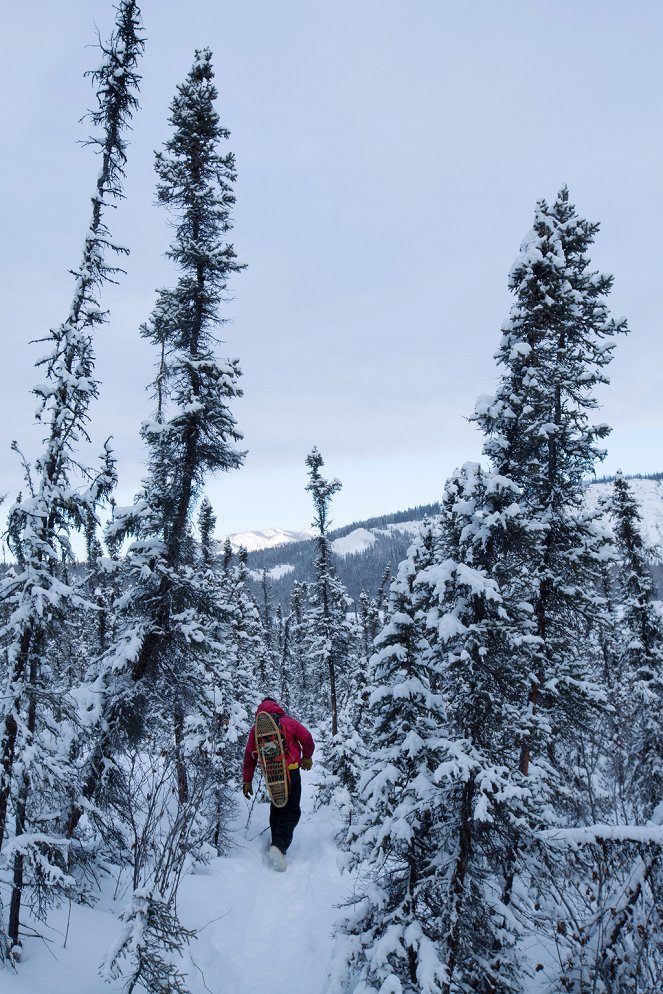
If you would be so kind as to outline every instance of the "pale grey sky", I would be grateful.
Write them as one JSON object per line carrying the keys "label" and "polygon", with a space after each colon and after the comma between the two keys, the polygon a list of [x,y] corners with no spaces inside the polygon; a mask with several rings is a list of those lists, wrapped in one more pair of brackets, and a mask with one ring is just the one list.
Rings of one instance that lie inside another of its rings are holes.
{"label": "pale grey sky", "polygon": [[[245,396],[234,408],[249,451],[245,469],[215,480],[209,488],[221,533],[272,526],[304,529],[312,520],[304,456],[317,443],[329,474],[343,481],[332,515],[336,524],[437,499],[452,468],[480,454],[480,437],[465,421],[477,396],[494,390],[500,326],[510,310],[507,275],[540,196],[551,200],[565,182],[581,215],[602,223],[593,255],[596,268],[614,273],[613,314],[628,317],[632,335],[620,342],[599,418],[614,426],[602,472],[663,470],[662,368],[659,237],[662,221],[663,6],[656,0],[626,4],[619,0],[474,0],[470,4],[437,0],[245,0],[144,0],[146,43],[141,102],[129,151],[127,201],[110,219],[113,234],[131,248],[127,277],[104,298],[112,319],[96,340],[101,395],[92,412],[96,448],[111,433],[119,462],[121,503],[129,503],[143,471],[138,426],[151,409],[146,391],[155,358],[137,332],[153,306],[155,289],[175,278],[163,256],[170,238],[163,211],[154,206],[153,152],[167,136],[168,105],[198,46],[213,49],[221,119],[229,129],[239,175],[233,241],[248,269],[234,280],[223,352],[241,359]],[[4,332],[0,433],[0,489],[12,500],[21,484],[17,460],[8,447],[14,437],[31,459],[39,450],[31,388],[41,375],[32,365],[44,347],[27,344],[63,318],[72,293],[67,269],[78,261],[97,164],[91,152],[75,144],[86,132],[78,122],[93,98],[83,70],[96,65],[95,24],[105,36],[112,18],[112,0],[0,0],[2,123],[0,138],[2,226],[0,303]]]}

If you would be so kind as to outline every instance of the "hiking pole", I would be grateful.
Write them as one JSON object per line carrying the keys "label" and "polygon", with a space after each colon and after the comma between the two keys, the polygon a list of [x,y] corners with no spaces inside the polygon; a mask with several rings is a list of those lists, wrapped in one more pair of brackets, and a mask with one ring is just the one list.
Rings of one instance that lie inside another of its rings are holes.
{"label": "hiking pole", "polygon": [[245,838],[247,838],[247,833],[251,818],[254,805],[257,799],[259,789],[261,784],[262,778],[262,769],[260,772],[257,786],[253,796],[253,799],[251,803],[249,808],[249,812],[245,828]]}
{"label": "hiking pole", "polygon": [[249,838],[247,838],[247,841],[253,841],[263,835],[270,829],[269,823],[265,828],[255,835]]}

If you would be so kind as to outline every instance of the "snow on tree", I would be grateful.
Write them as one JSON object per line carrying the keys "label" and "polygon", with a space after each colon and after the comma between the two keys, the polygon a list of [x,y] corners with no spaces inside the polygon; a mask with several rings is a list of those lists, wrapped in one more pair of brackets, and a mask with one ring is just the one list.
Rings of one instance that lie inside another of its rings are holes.
{"label": "snow on tree", "polygon": [[[608,725],[606,768],[612,776],[617,828],[605,825],[593,828],[584,848],[595,855],[591,876],[602,888],[601,900],[595,899],[590,910],[597,922],[591,929],[582,924],[595,960],[586,964],[587,975],[596,974],[597,989],[611,993],[623,990],[657,991],[663,979],[663,876],[662,839],[648,838],[640,826],[663,826],[663,623],[655,598],[655,590],[641,532],[642,515],[627,480],[618,472],[605,507],[613,519],[616,550],[616,588],[621,595],[611,635],[610,699],[613,706]],[[581,888],[586,903],[592,889],[586,881]]]}
{"label": "snow on tree", "polygon": [[0,599],[10,614],[2,632],[8,659],[6,683],[0,695],[3,701],[0,785],[0,845],[8,838],[10,809],[14,815],[13,837],[5,854],[13,863],[13,886],[10,904],[8,934],[13,946],[20,944],[20,905],[32,885],[73,890],[73,881],[69,873],[71,847],[58,831],[54,814],[65,805],[72,788],[72,737],[77,735],[75,701],[66,694],[70,688],[53,662],[53,650],[76,612],[95,609],[64,577],[62,564],[73,558],[69,541],[73,530],[90,535],[97,526],[97,508],[111,493],[115,483],[114,461],[107,443],[99,471],[88,470],[77,458],[78,443],[88,440],[89,409],[99,390],[94,377],[93,333],[107,318],[99,302],[101,288],[119,271],[107,256],[128,251],[114,244],[104,220],[105,210],[121,199],[126,159],[126,133],[137,105],[138,63],[143,47],[139,6],[132,0],[120,0],[110,41],[102,45],[103,63],[91,73],[99,105],[88,115],[97,132],[88,140],[102,157],[81,262],[75,270],[73,299],[66,319],[45,338],[50,350],[38,364],[44,368],[44,380],[33,389],[40,402],[36,417],[46,428],[43,451],[32,471],[24,459],[27,494],[20,496],[9,512],[8,541],[17,563],[2,579]]}
{"label": "snow on tree", "polygon": [[[238,551],[236,565],[228,561],[224,587],[230,612],[228,637],[233,648],[235,662],[234,666],[233,699],[249,717],[249,724],[242,728],[242,737],[247,733],[255,710],[262,697],[270,691],[276,693],[276,675],[271,666],[271,658],[266,640],[260,611],[250,591],[250,572],[248,568],[248,551],[242,547]],[[244,741],[241,736],[237,738],[243,750]]]}
{"label": "snow on tree", "polygon": [[[447,483],[440,520],[425,527],[392,586],[389,622],[375,643],[380,647],[373,661],[373,703],[384,698],[391,706],[368,735],[369,769],[361,781],[362,808],[353,828],[352,847],[363,873],[374,879],[393,872],[394,863],[375,855],[375,833],[390,829],[389,844],[408,870],[409,891],[367,890],[363,918],[349,926],[357,942],[351,963],[372,990],[394,973],[402,990],[508,992],[521,990],[524,970],[517,948],[528,903],[512,884],[517,871],[524,875],[534,819],[530,785],[518,768],[519,747],[526,710],[531,646],[536,644],[531,608],[523,599],[525,584],[521,559],[526,534],[518,489],[509,481],[469,463]],[[375,924],[380,917],[390,921],[393,901],[403,938],[385,962],[383,933]],[[416,698],[410,687],[423,685],[427,693],[414,716],[407,709]],[[367,786],[367,776],[385,792],[380,798]],[[414,792],[419,781],[426,787],[423,797]],[[408,811],[406,836],[402,810]],[[376,751],[375,740],[389,745]],[[397,848],[407,839],[407,852]],[[392,817],[400,816],[394,830]]]}
{"label": "snow on tree", "polygon": [[445,702],[444,738],[437,778],[440,790],[439,841],[442,867],[438,887],[441,920],[448,922],[443,941],[446,978],[441,988],[446,994],[458,990],[508,992],[522,989],[524,967],[517,947],[522,931],[521,919],[531,911],[526,888],[514,887],[514,878],[529,879],[527,855],[532,847],[532,829],[540,818],[531,784],[518,768],[519,749],[525,725],[532,654],[538,643],[530,604],[526,601],[527,577],[524,555],[528,546],[526,519],[520,504],[521,492],[511,481],[469,462],[447,482],[432,564],[421,571],[416,580],[426,624],[429,661],[437,689]]}
{"label": "snow on tree", "polygon": [[369,695],[368,764],[361,775],[356,795],[362,800],[350,827],[351,864],[357,872],[353,912],[343,926],[330,991],[363,993],[392,991],[401,994],[438,994],[445,977],[441,943],[443,926],[438,913],[436,886],[438,792],[436,781],[445,701],[432,688],[434,681],[423,648],[414,583],[419,571],[431,562],[432,543],[430,531],[414,542],[390,589],[390,620],[377,639],[372,665],[373,684]]}
{"label": "snow on tree", "polygon": [[356,667],[357,635],[355,625],[348,617],[349,597],[336,572],[332,544],[328,536],[330,521],[329,517],[332,497],[342,487],[339,479],[325,480],[320,471],[325,462],[315,447],[305,460],[309,470],[309,482],[306,488],[312,495],[315,513],[313,524],[317,531],[315,540],[317,555],[314,565],[314,579],[305,616],[304,646],[308,665],[308,700],[304,707],[319,723],[318,744],[325,763],[325,779],[318,792],[318,803],[327,804],[334,798],[343,811],[347,810],[348,792],[355,782],[354,769],[356,763],[354,733],[347,709],[354,695],[354,675]]}
{"label": "snow on tree", "polygon": [[626,983],[654,992],[650,975],[659,955],[648,940],[656,901],[638,900],[645,886],[650,897],[658,891],[654,872],[659,856],[647,856],[653,841],[644,840],[635,865],[631,850],[640,840],[626,829],[591,824],[609,811],[610,792],[601,786],[611,761],[605,734],[613,685],[605,682],[614,616],[605,597],[606,567],[613,555],[606,532],[583,506],[585,481],[604,454],[601,444],[610,428],[591,422],[597,386],[608,382],[606,371],[618,335],[627,331],[625,321],[611,319],[606,302],[613,278],[591,270],[587,253],[598,227],[579,218],[564,187],[553,205],[538,203],[533,230],[524,242],[509,281],[516,300],[503,332],[498,361],[503,370],[496,396],[479,400],[474,417],[486,434],[485,450],[496,471],[519,486],[531,541],[526,564],[530,582],[524,598],[532,605],[538,644],[532,656],[528,714],[523,729],[519,770],[527,776],[543,816],[539,842],[539,923],[544,922],[559,955],[560,973],[550,989],[578,992],[588,989],[614,994]]}
{"label": "snow on tree", "polygon": [[339,667],[342,663],[338,636],[345,610],[342,600],[343,594],[334,567],[334,554],[327,534],[329,530],[329,512],[332,498],[341,488],[341,480],[325,480],[320,471],[325,462],[316,447],[306,456],[306,464],[309,469],[309,481],[305,488],[311,493],[315,514],[313,525],[317,532],[315,540],[318,555],[315,562],[315,584],[312,590],[313,619],[309,622],[310,640],[308,651],[311,664],[327,687],[332,737],[338,732],[338,697],[336,685]]}
{"label": "snow on tree", "polygon": [[[538,646],[532,655],[528,713],[521,737],[520,770],[529,780],[549,826],[590,824],[597,811],[595,784],[600,764],[600,729],[605,727],[607,692],[601,685],[605,661],[605,641],[601,633],[610,627],[610,615],[602,587],[610,552],[608,536],[595,517],[583,509],[584,485],[604,453],[600,444],[610,431],[606,424],[592,424],[591,415],[597,409],[596,387],[609,382],[606,373],[618,335],[627,331],[625,321],[611,318],[605,301],[613,283],[610,276],[592,271],[587,253],[599,227],[579,218],[564,187],[550,207],[544,200],[537,205],[533,229],[524,242],[509,279],[515,299],[497,357],[502,373],[495,396],[480,398],[473,417],[486,434],[484,450],[496,471],[519,486],[531,540],[527,566],[530,583],[525,599],[532,605]],[[600,919],[605,886],[597,855],[588,847],[571,870],[568,852],[544,844],[540,851],[542,907],[559,946],[563,989],[573,990],[597,975],[602,943],[591,923]],[[598,881],[587,889],[582,877]]]}
{"label": "snow on tree", "polygon": [[[587,252],[598,227],[579,219],[563,188],[552,206],[539,202],[533,230],[524,243],[509,280],[515,300],[498,355],[502,373],[495,396],[480,398],[473,418],[485,432],[490,473],[468,465],[448,483],[439,530],[426,565],[410,577],[410,605],[400,610],[400,621],[417,630],[419,640],[394,631],[394,615],[382,636],[401,639],[400,659],[410,660],[439,699],[435,785],[438,793],[428,815],[433,826],[429,848],[438,859],[430,874],[438,918],[425,914],[437,957],[426,982],[437,991],[519,991],[526,982],[520,944],[528,929],[544,929],[559,949],[561,969],[555,990],[581,991],[587,982],[611,994],[620,988],[600,969],[606,940],[605,922],[625,920],[634,905],[623,888],[624,849],[610,850],[601,866],[602,835],[589,824],[598,809],[595,780],[606,766],[597,729],[605,728],[607,694],[600,684],[608,650],[603,631],[610,620],[602,587],[612,555],[608,534],[583,507],[585,480],[603,454],[599,444],[610,429],[589,420],[618,334],[626,331],[625,322],[611,319],[605,301],[613,279],[591,271]],[[377,747],[371,771],[385,798],[370,796],[364,836],[359,829],[353,846],[367,879],[357,915],[347,926],[352,991],[422,990],[415,943],[408,943],[402,908],[387,886],[377,840],[404,792],[386,787],[408,764]],[[392,693],[393,679],[378,668],[375,673],[382,694]],[[649,936],[653,919],[638,906],[637,925]],[[643,953],[645,941],[622,944],[625,958]],[[567,832],[586,832],[571,859]],[[653,893],[653,865],[641,857],[641,868]],[[378,920],[390,923],[394,908],[400,917],[389,938]],[[637,979],[646,986],[647,971],[657,960],[651,956]],[[375,729],[368,746],[372,751],[380,741]]]}
{"label": "snow on tree", "polygon": [[[154,896],[174,909],[173,883],[188,860],[203,857],[210,840],[220,838],[219,811],[222,794],[226,810],[231,806],[229,785],[237,739],[246,718],[235,705],[230,612],[224,584],[211,580],[207,548],[201,556],[193,531],[193,516],[208,474],[239,468],[244,458],[236,446],[241,437],[229,403],[240,395],[238,361],[217,358],[217,332],[230,277],[242,269],[228,240],[236,175],[233,156],[219,150],[230,134],[220,125],[210,50],[197,51],[191,70],[171,104],[172,135],[156,158],[158,200],[173,216],[174,239],[168,254],[180,273],[174,288],[160,290],[153,313],[141,333],[157,347],[159,358],[154,389],[156,410],[140,430],[148,451],[148,474],[131,508],[117,508],[106,535],[111,546],[128,543],[121,567],[123,593],[116,606],[117,626],[115,642],[91,667],[90,677],[101,699],[96,737],[67,827],[72,836],[89,804],[114,804],[115,821],[133,824],[131,791],[118,789],[128,776],[128,756],[155,768],[166,762],[177,802],[174,812],[166,805],[163,816],[179,835],[155,822],[142,841],[146,856],[134,889],[158,880]],[[162,879],[154,871],[159,864],[169,867]],[[153,804],[146,795],[141,818]],[[202,527],[212,525],[207,511]],[[96,824],[104,831],[103,817]]]}
{"label": "snow on tree", "polygon": [[282,652],[282,667],[288,687],[289,703],[295,713],[305,713],[310,705],[310,684],[314,679],[314,674],[310,673],[306,651],[307,635],[307,621],[306,608],[309,592],[308,584],[294,580],[290,597],[289,612],[284,620],[284,642]]}
{"label": "snow on tree", "polygon": [[614,523],[617,558],[617,582],[621,592],[621,613],[619,621],[620,648],[618,665],[622,694],[619,716],[629,762],[628,795],[637,821],[644,822],[651,818],[663,799],[663,623],[656,601],[656,593],[647,554],[641,534],[642,515],[628,482],[621,473],[616,475],[608,508]]}
{"label": "snow on tree", "polygon": [[[182,274],[174,288],[160,290],[152,316],[141,332],[159,348],[160,360],[155,386],[156,412],[141,428],[149,452],[149,472],[143,490],[131,508],[117,509],[107,535],[112,543],[131,538],[123,568],[126,593],[117,606],[121,616],[116,643],[100,661],[97,670],[106,687],[102,728],[89,762],[80,802],[72,809],[69,830],[73,832],[85,805],[100,787],[106,763],[124,737],[142,735],[146,693],[155,694],[149,717],[171,723],[180,749],[186,736],[185,717],[188,713],[207,714],[210,720],[219,705],[214,692],[216,667],[225,650],[210,635],[209,620],[218,620],[220,607],[195,559],[190,519],[208,473],[240,467],[244,455],[234,447],[241,437],[228,402],[239,396],[237,361],[217,359],[215,333],[230,276],[242,269],[226,236],[230,228],[235,172],[233,155],[218,150],[230,135],[220,124],[214,105],[217,95],[209,50],[197,51],[191,71],[171,104],[172,135],[156,158],[158,198],[174,215],[175,239],[168,253]],[[183,768],[179,788],[182,798],[187,792]]]}
{"label": "snow on tree", "polygon": [[325,462],[315,446],[305,460],[309,470],[309,482],[306,487],[312,496],[315,514],[313,524],[317,532],[315,539],[317,554],[315,565],[315,582],[311,590],[310,607],[307,621],[309,633],[307,649],[310,665],[327,690],[332,738],[338,734],[340,684],[346,678],[348,647],[351,637],[346,619],[347,595],[334,569],[334,554],[328,535],[330,521],[329,516],[332,496],[342,488],[339,479],[325,480],[320,471]]}
{"label": "snow on tree", "polygon": [[147,994],[188,994],[190,987],[186,976],[182,971],[182,960],[188,943],[195,937],[195,933],[183,927],[168,904],[147,887],[134,890],[131,901],[122,913],[123,931],[114,945],[104,958],[99,973],[108,983],[123,979],[125,991],[130,994],[139,986]]}
{"label": "snow on tree", "polygon": [[547,755],[551,765],[549,787],[560,803],[569,778],[568,747],[575,740],[578,727],[586,727],[593,707],[601,707],[604,696],[591,679],[593,665],[587,654],[587,633],[600,619],[605,603],[597,588],[608,539],[593,517],[582,511],[584,483],[605,451],[598,444],[610,432],[606,424],[591,424],[590,413],[599,406],[593,390],[608,381],[605,370],[612,357],[616,335],[626,332],[626,322],[611,319],[604,301],[612,286],[612,277],[591,271],[587,252],[599,227],[579,218],[563,187],[551,207],[543,200],[537,205],[533,229],[524,241],[508,280],[516,301],[503,329],[497,364],[503,369],[496,395],[479,399],[473,418],[486,434],[484,450],[498,473],[514,482],[522,491],[532,537],[530,565],[532,603],[540,645],[531,673],[529,730],[523,740],[520,765],[526,775],[533,760]]}

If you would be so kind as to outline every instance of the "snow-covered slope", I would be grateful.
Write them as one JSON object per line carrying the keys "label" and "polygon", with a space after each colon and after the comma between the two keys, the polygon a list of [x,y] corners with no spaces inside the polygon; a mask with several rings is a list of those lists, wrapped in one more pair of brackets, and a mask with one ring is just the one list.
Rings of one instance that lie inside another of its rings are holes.
{"label": "snow-covered slope", "polygon": [[404,535],[412,537],[418,530],[422,521],[416,520],[388,524],[383,527],[376,527],[368,528],[361,526],[332,542],[333,551],[340,557],[351,555],[361,554],[374,546],[378,536],[390,536],[394,534]]}
{"label": "snow-covered slope", "polygon": [[[288,563],[284,563],[265,571],[268,577],[272,582],[281,578],[282,577],[294,572],[295,567]],[[249,570],[249,574],[255,582],[261,582],[263,574],[262,572]]]}
{"label": "snow-covered slope", "polygon": [[245,548],[249,552],[263,549],[272,548],[290,543],[310,539],[314,534],[313,530],[293,531],[275,528],[255,531],[247,531],[231,534],[222,538],[222,542],[228,537],[235,552],[241,547]]}
{"label": "snow-covered slope", "polygon": [[332,542],[332,548],[335,553],[340,556],[344,556],[352,554],[361,553],[375,544],[376,540],[375,534],[367,529],[361,527],[354,530],[347,535]]}

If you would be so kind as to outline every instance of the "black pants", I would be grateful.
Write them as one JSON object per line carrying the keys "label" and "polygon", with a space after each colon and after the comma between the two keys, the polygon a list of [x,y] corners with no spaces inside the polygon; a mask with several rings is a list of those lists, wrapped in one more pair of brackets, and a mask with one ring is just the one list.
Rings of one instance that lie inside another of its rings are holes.
{"label": "black pants", "polygon": [[292,841],[294,830],[301,817],[300,801],[301,797],[301,774],[299,769],[290,770],[290,786],[288,800],[285,806],[280,809],[270,804],[270,824],[272,840],[272,844],[285,853],[289,847]]}

